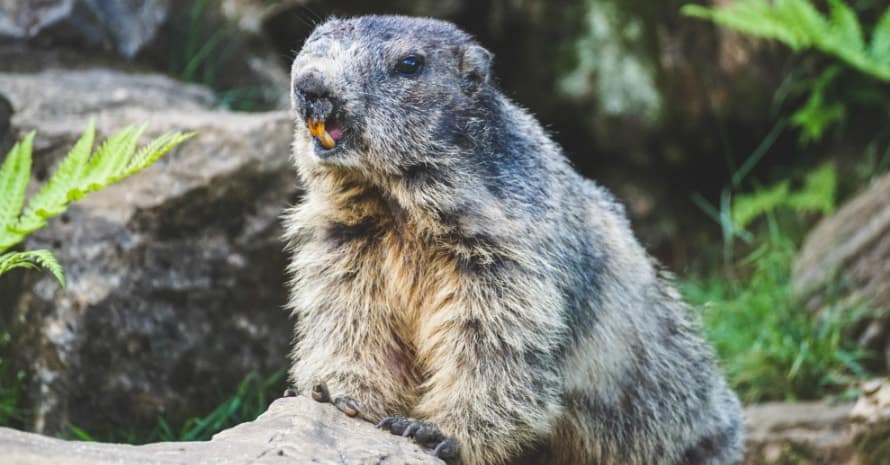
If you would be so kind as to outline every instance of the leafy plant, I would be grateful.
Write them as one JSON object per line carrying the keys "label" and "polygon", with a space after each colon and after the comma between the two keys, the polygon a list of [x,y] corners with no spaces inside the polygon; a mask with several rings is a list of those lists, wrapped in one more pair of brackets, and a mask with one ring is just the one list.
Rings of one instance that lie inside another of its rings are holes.
{"label": "leafy plant", "polygon": [[[284,374],[281,370],[264,377],[254,372],[249,373],[241,382],[234,393],[222,402],[204,417],[195,417],[187,419],[176,429],[164,416],[160,416],[156,425],[152,431],[144,432],[131,432],[125,435],[116,434],[109,438],[100,438],[113,442],[124,442],[132,444],[140,444],[161,441],[201,441],[208,440],[218,432],[244,422],[254,420],[268,408],[270,396],[282,391]],[[100,441],[97,437],[74,425],[68,424],[69,433],[73,438],[85,441]]]}
{"label": "leafy plant", "polygon": [[264,379],[254,372],[249,373],[239,385],[234,395],[223,402],[205,417],[199,418],[192,418],[185,421],[178,431],[174,430],[163,417],[159,418],[157,431],[160,441],[192,441],[209,440],[215,433],[243,422],[252,421],[265,411],[269,403],[269,391],[281,392],[280,384],[283,378],[283,371],[278,371]]}
{"label": "leafy plant", "polygon": [[870,43],[866,40],[859,20],[852,8],[840,0],[829,0],[830,14],[826,17],[808,0],[737,0],[725,7],[711,8],[695,5],[685,5],[681,11],[686,15],[709,19],[719,24],[763,38],[778,40],[796,51],[813,48],[834,56],[860,71],[883,81],[890,82],[890,8],[887,9],[874,28]]}
{"label": "leafy plant", "polygon": [[145,127],[130,126],[110,136],[94,150],[95,130],[94,125],[92,121],[46,184],[26,202],[26,192],[30,177],[34,131],[28,134],[10,150],[0,168],[0,275],[16,268],[46,268],[65,286],[65,279],[61,266],[49,250],[18,252],[8,250],[21,242],[30,234],[46,226],[48,219],[63,213],[71,202],[79,200],[89,194],[128,177],[148,167],[173,148],[191,137],[191,133],[167,133],[140,147],[136,147]]}
{"label": "leafy plant", "polygon": [[11,365],[7,355],[11,337],[9,333],[4,331],[0,331],[0,426],[15,427],[20,427],[24,420],[21,406],[22,388],[25,378],[25,373],[20,370],[15,370]]}
{"label": "leafy plant", "polygon": [[[880,85],[890,83],[890,8],[886,9],[875,24],[867,39],[863,23],[852,8],[841,0],[828,0],[828,15],[824,14],[809,0],[737,0],[724,7],[711,8],[692,4],[684,6],[681,11],[686,15],[710,20],[718,24],[762,38],[777,40],[797,52],[814,50],[835,59],[836,63],[817,71],[815,77],[798,82],[798,87],[803,87],[809,95],[802,107],[798,108],[790,118],[791,124],[801,130],[801,143],[818,141],[829,127],[844,121],[850,105],[865,107],[877,105],[881,113],[880,102],[887,99],[886,88]],[[857,71],[871,82],[850,84],[851,79],[844,79],[844,69],[840,64]],[[884,108],[883,117],[889,116]]]}
{"label": "leafy plant", "polygon": [[770,187],[758,190],[753,193],[735,195],[732,205],[731,218],[736,227],[742,229],[746,228],[756,219],[781,208],[788,208],[800,212],[818,212],[824,214],[830,213],[834,209],[836,185],[837,184],[835,170],[831,165],[825,165],[806,174],[803,185],[799,190],[791,191],[790,180],[786,179],[779,182]]}
{"label": "leafy plant", "polygon": [[815,399],[829,393],[840,392],[855,380],[868,375],[859,362],[865,355],[846,335],[864,311],[833,304],[818,315],[809,314],[792,300],[790,289],[790,267],[796,251],[792,240],[782,232],[772,215],[768,214],[770,228],[765,242],[738,264],[747,273],[736,273],[743,278],[714,275],[704,279],[691,279],[681,283],[681,290],[689,302],[702,308],[707,333],[717,351],[730,382],[746,402],[779,400]]}

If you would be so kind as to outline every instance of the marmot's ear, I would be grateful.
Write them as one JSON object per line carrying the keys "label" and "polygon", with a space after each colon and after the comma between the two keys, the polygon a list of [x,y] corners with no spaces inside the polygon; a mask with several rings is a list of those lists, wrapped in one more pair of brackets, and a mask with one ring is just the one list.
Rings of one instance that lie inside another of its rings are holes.
{"label": "marmot's ear", "polygon": [[478,45],[473,44],[465,47],[462,54],[460,66],[460,71],[462,79],[462,86],[468,93],[473,94],[480,88],[489,81],[491,72],[491,65],[493,58],[493,54],[484,48]]}

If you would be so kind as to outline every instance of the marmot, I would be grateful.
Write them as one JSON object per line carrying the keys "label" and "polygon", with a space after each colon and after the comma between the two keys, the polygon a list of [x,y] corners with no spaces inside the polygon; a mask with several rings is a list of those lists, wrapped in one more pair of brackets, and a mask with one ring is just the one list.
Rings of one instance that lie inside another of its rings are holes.
{"label": "marmot", "polygon": [[297,319],[291,376],[297,390],[410,437],[449,461],[472,465],[519,463],[627,465],[733,464],[741,461],[744,436],[739,403],[717,369],[713,352],[700,333],[698,319],[635,239],[623,209],[607,191],[576,173],[555,143],[532,115],[506,98],[491,81],[492,54],[456,26],[439,20],[391,16],[329,19],[314,30],[292,64],[292,99],[296,124],[293,155],[306,191],[300,203],[287,213],[286,227],[292,255],[289,305]]}

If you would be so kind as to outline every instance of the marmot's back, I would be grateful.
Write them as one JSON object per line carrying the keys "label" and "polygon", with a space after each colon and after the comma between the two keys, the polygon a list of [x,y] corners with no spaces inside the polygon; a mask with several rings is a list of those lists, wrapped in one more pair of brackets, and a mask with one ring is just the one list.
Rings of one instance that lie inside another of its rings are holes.
{"label": "marmot's back", "polygon": [[455,26],[441,21],[400,17],[365,17],[325,22],[314,31],[293,64],[293,102],[298,117],[293,154],[307,189],[306,197],[289,213],[288,226],[293,251],[291,307],[298,318],[292,378],[298,388],[351,414],[382,421],[382,427],[412,436],[444,459],[472,465],[495,465],[522,460],[569,464],[733,464],[741,460],[742,435],[739,404],[716,369],[711,350],[698,333],[696,317],[664,279],[633,236],[622,208],[609,194],[573,171],[557,146],[530,114],[513,104],[490,83],[491,54]]}

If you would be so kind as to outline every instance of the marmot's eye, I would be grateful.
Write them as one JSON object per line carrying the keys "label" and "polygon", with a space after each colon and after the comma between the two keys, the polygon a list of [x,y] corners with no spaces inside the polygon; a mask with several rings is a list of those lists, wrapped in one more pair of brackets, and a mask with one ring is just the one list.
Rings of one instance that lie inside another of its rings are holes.
{"label": "marmot's eye", "polygon": [[422,56],[414,55],[408,55],[399,59],[398,63],[396,64],[395,69],[398,73],[405,76],[417,75],[423,69],[424,60]]}

